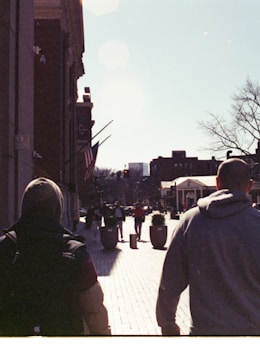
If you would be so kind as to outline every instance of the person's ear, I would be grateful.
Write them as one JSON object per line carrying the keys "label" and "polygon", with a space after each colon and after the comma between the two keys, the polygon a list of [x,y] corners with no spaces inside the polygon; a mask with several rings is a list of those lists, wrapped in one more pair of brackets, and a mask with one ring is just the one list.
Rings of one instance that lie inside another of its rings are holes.
{"label": "person's ear", "polygon": [[216,178],[216,186],[217,190],[220,190],[221,189],[221,185],[218,175]]}
{"label": "person's ear", "polygon": [[247,192],[250,192],[252,188],[253,184],[253,180],[251,179],[250,178],[248,185]]}

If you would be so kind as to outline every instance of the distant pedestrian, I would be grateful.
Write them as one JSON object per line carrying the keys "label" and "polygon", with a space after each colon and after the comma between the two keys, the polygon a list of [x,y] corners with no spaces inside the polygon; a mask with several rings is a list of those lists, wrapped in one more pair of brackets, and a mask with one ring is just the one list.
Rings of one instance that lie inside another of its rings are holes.
{"label": "distant pedestrian", "polygon": [[97,202],[93,208],[93,218],[92,225],[91,230],[92,228],[94,238],[94,242],[97,242],[98,234],[99,236],[99,231],[101,227],[102,215],[102,211],[100,206]]}
{"label": "distant pedestrian", "polygon": [[118,228],[120,232],[121,241],[123,241],[123,223],[125,220],[125,215],[124,208],[121,206],[120,206],[119,202],[115,202],[115,206],[113,210],[113,214],[116,219],[116,223]]}
{"label": "distant pedestrian", "polygon": [[217,191],[206,197],[199,200],[197,206],[187,211],[177,226],[165,259],[158,295],[156,311],[157,321],[164,335],[180,335],[180,330],[176,322],[176,312],[180,296],[184,289],[189,286],[190,309],[192,318],[190,335],[260,335],[260,212],[253,207],[247,195],[251,188],[252,184],[249,165],[242,160],[233,158],[225,161],[219,166],[216,179]]}
{"label": "distant pedestrian", "polygon": [[111,215],[111,211],[112,212],[108,204],[106,203],[108,202],[103,202],[103,204],[101,208],[101,212],[103,217],[104,225],[105,226],[109,225],[108,224],[109,219]]}
{"label": "distant pedestrian", "polygon": [[94,221],[94,209],[93,205],[90,205],[87,210],[87,212],[85,218],[85,228],[87,229],[91,229],[93,221]]}
{"label": "distant pedestrian", "polygon": [[103,292],[97,278],[96,270],[83,242],[62,226],[63,208],[63,195],[57,184],[47,178],[38,178],[29,183],[24,192],[22,201],[21,216],[6,232],[0,239],[0,273],[1,277],[0,292],[0,336],[31,336],[35,335],[50,336],[76,336],[84,334],[93,335],[111,335],[107,311],[103,303]]}
{"label": "distant pedestrian", "polygon": [[145,220],[145,211],[141,205],[140,202],[136,202],[135,206],[132,211],[132,215],[134,218],[134,225],[135,231],[138,236],[138,241],[142,240],[141,239],[141,235],[142,225]]}

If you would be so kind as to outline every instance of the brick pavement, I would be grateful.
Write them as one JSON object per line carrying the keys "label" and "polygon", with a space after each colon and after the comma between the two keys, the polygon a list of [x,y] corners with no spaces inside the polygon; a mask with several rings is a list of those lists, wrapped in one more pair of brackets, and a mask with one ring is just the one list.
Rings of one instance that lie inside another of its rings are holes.
{"label": "brick pavement", "polygon": [[[143,225],[141,241],[137,243],[137,249],[130,249],[129,235],[134,233],[134,221],[132,217],[127,217],[123,227],[124,233],[124,242],[118,242],[116,248],[111,250],[105,250],[100,241],[94,243],[93,231],[84,229],[84,218],[81,218],[81,222],[78,226],[77,232],[85,236],[88,250],[93,260],[97,270],[98,278],[104,292],[104,301],[108,311],[110,323],[113,335],[149,335],[153,336],[160,335],[160,329],[157,324],[155,314],[155,307],[158,289],[163,263],[170,238],[176,224],[176,220],[171,220],[168,214],[166,216],[166,224],[168,227],[168,235],[166,244],[164,250],[154,249],[150,241],[149,234],[149,228],[151,221],[151,214],[146,217],[145,223]],[[181,334],[186,335],[189,333],[190,316],[188,304],[188,293],[186,289],[182,295],[178,308],[177,315],[177,322],[181,329]]]}

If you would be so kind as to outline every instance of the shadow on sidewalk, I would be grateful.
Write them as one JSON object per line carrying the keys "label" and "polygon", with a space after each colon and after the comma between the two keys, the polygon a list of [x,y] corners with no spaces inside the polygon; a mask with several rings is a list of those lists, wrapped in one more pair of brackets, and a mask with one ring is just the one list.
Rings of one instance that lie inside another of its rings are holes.
{"label": "shadow on sidewalk", "polygon": [[117,247],[113,249],[102,249],[102,248],[98,251],[93,252],[91,249],[89,252],[94,262],[97,271],[97,275],[100,276],[109,276],[112,269],[118,257],[121,253],[121,249],[117,248]]}
{"label": "shadow on sidewalk", "polygon": [[77,234],[79,234],[85,238],[85,242],[87,250],[91,257],[94,263],[98,276],[109,276],[114,264],[117,259],[119,254],[121,253],[121,249],[117,247],[113,249],[105,249],[101,243],[100,237],[100,233],[98,231],[95,236],[93,230],[85,229],[85,225],[81,222],[78,226],[77,230]]}

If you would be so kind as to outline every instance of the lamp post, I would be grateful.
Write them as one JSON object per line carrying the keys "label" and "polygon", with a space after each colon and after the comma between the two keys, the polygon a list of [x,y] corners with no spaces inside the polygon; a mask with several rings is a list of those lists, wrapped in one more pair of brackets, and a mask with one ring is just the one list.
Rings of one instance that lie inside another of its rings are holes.
{"label": "lamp post", "polygon": [[226,159],[227,159],[231,158],[230,154],[232,153],[232,150],[228,150],[230,151],[227,151],[226,155]]}

